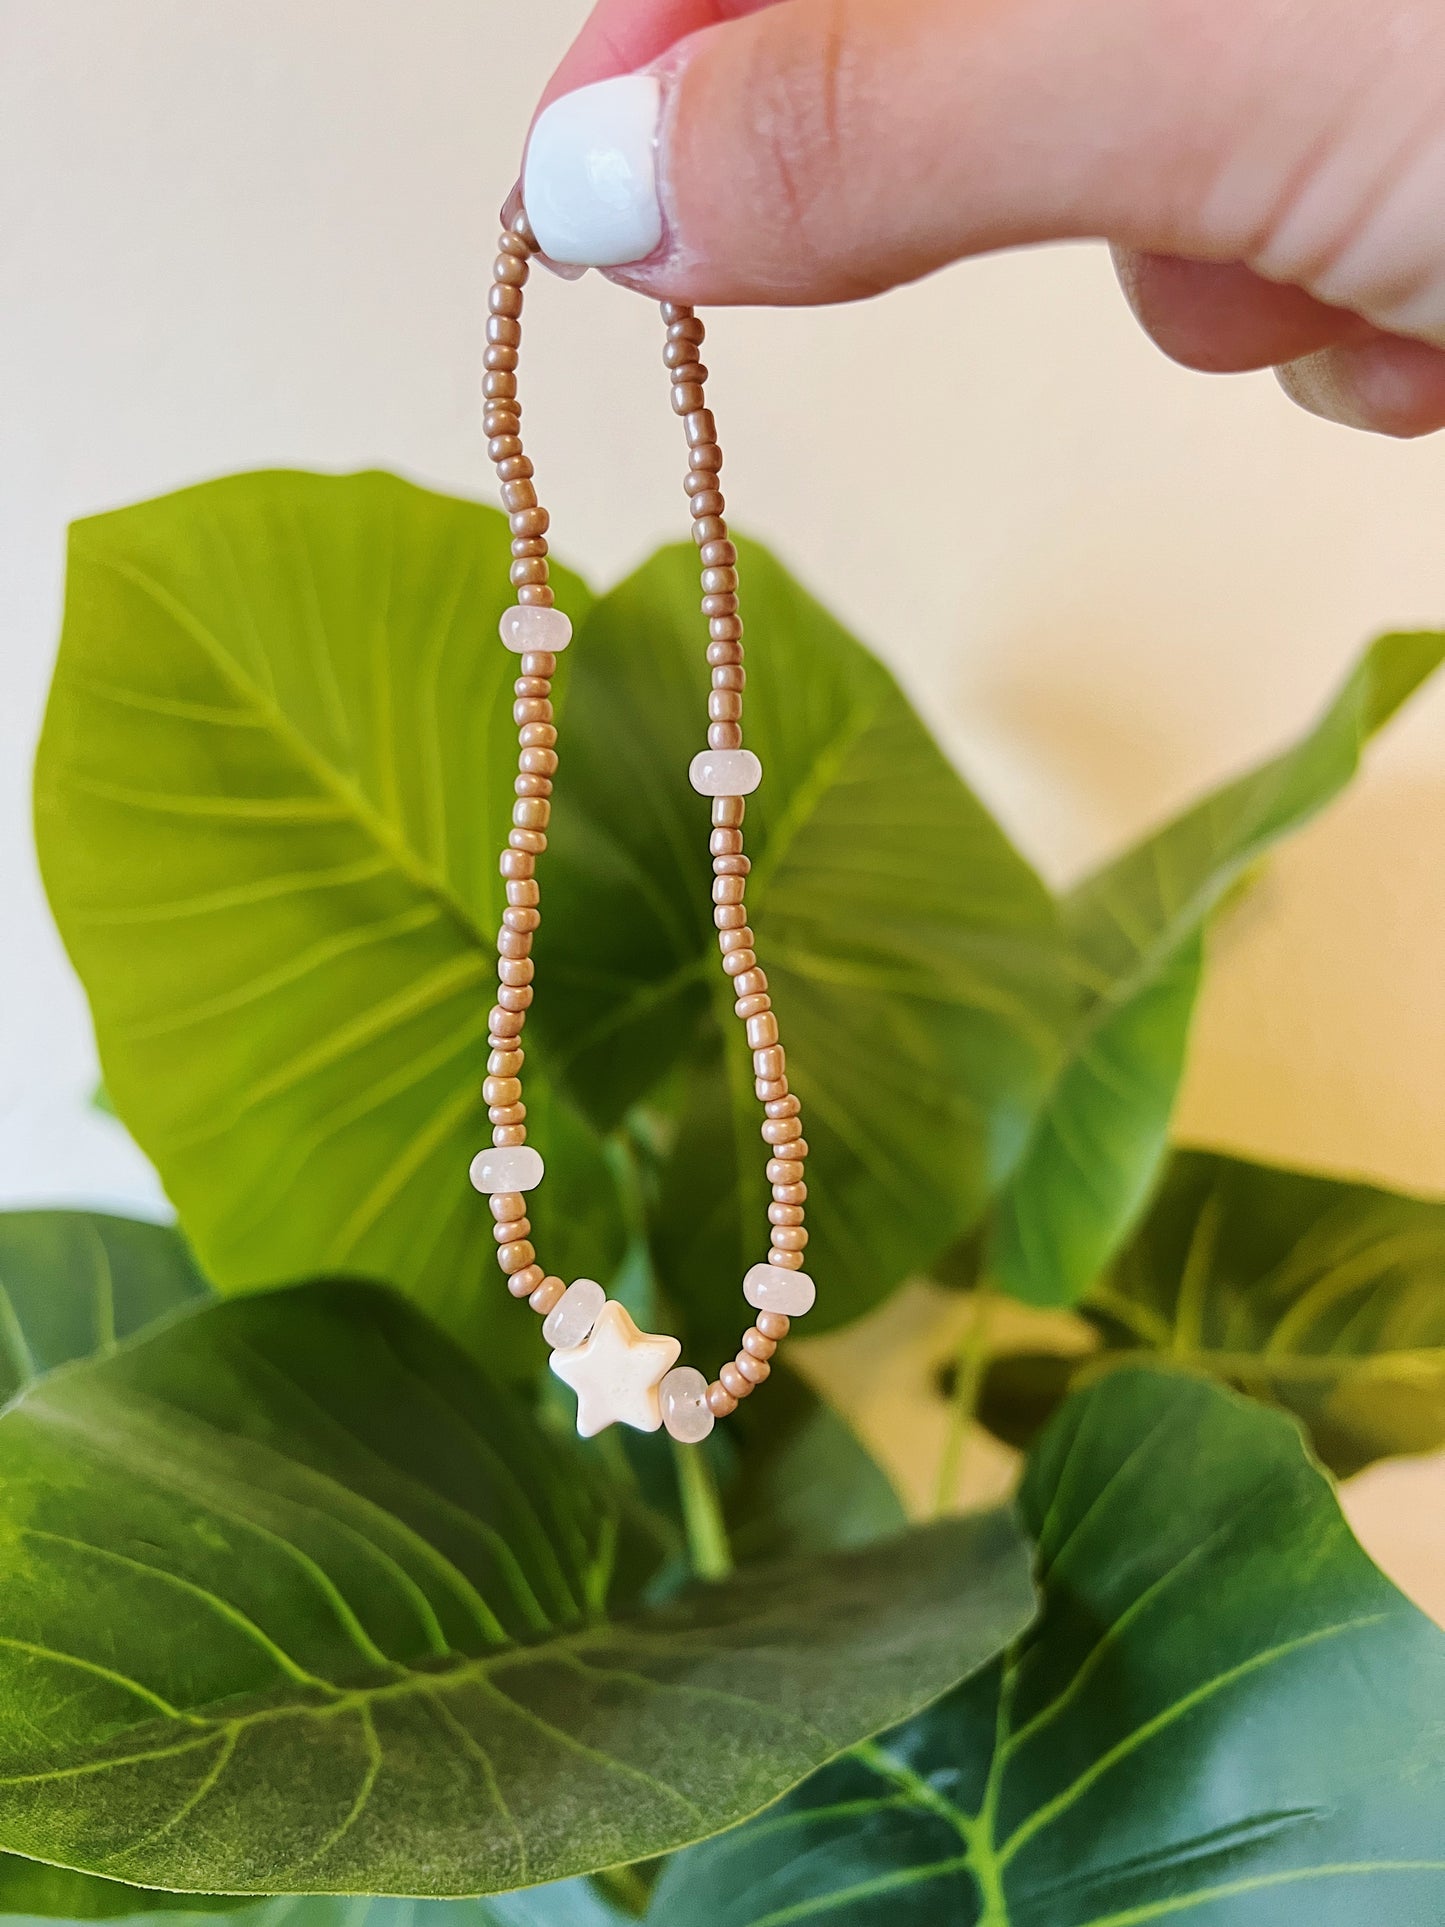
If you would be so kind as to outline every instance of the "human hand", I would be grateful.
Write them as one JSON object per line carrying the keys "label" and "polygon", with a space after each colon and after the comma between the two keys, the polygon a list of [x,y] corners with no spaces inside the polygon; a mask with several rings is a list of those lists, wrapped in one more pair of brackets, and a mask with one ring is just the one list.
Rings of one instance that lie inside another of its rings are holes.
{"label": "human hand", "polygon": [[1306,408],[1333,420],[1406,437],[1445,427],[1445,12],[1411,0],[729,0],[600,0],[542,99],[524,173],[527,207],[545,251],[657,297],[704,303],[812,304],[865,297],[977,252],[1056,239],[1106,236],[1134,311],[1157,344],[1187,366],[1220,372],[1275,366],[1286,391]]}

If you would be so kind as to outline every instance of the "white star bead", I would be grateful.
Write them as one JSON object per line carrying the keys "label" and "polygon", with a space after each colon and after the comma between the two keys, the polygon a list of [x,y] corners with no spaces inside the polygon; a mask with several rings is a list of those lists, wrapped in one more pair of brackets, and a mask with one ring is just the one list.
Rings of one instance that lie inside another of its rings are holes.
{"label": "white star bead", "polygon": [[619,1420],[646,1433],[658,1430],[662,1422],[658,1386],[676,1361],[682,1348],[677,1338],[642,1333],[620,1302],[608,1300],[588,1336],[580,1345],[552,1352],[550,1367],[578,1396],[577,1430],[580,1437],[592,1437]]}

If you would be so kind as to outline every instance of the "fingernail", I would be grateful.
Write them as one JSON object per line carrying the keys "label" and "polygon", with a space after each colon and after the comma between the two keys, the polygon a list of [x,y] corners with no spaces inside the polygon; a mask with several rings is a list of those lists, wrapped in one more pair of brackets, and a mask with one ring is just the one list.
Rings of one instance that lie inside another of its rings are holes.
{"label": "fingernail", "polygon": [[528,215],[541,250],[556,263],[585,267],[617,267],[644,260],[658,248],[664,231],[657,177],[656,148],[662,85],[655,76],[635,73],[599,82],[559,97],[544,110],[533,127],[524,164],[523,192]]}
{"label": "fingernail", "polygon": [[[573,282],[583,277],[588,271],[585,266],[563,264],[553,259],[544,252],[540,252],[534,257],[540,266],[563,281]],[[499,213],[500,225],[505,229],[511,228],[515,216],[524,208],[523,185],[520,177],[510,191],[503,203]]]}

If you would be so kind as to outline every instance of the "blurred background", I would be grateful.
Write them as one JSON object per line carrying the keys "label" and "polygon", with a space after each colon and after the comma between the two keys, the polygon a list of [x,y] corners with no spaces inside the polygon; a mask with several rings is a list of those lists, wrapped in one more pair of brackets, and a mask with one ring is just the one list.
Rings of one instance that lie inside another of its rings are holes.
{"label": "blurred background", "polygon": [[[532,101],[586,9],[581,0],[431,0],[409,7],[355,0],[0,0],[0,1205],[76,1202],[162,1215],[155,1179],[119,1127],[90,1108],[97,1072],[85,1005],[50,923],[32,853],[29,775],[60,619],[64,531],[70,519],[231,469],[383,466],[463,494],[493,494],[474,400],[495,209],[514,179]],[[1445,438],[1406,446],[1366,439],[1297,413],[1265,375],[1219,381],[1172,368],[1134,330],[1101,247],[992,258],[850,310],[710,314],[710,362],[736,523],[766,540],[895,670],[947,748],[1051,883],[1062,884],[1307,724],[1368,636],[1388,627],[1445,625]],[[1347,798],[1285,848],[1217,937],[1176,1131],[1186,1141],[1438,1195],[1445,1190],[1445,686],[1435,686],[1387,733]],[[528,309],[527,422],[561,555],[605,586],[686,527],[655,310],[593,276],[570,288],[541,279]],[[916,1499],[926,1491],[945,1429],[932,1375],[958,1338],[958,1302],[919,1285],[859,1331],[812,1343],[812,1363]],[[1445,1621],[1445,1460],[1377,1466],[1346,1492],[1355,1527],[1392,1576]],[[980,1493],[1008,1476],[1002,1451],[977,1445],[964,1477]]]}

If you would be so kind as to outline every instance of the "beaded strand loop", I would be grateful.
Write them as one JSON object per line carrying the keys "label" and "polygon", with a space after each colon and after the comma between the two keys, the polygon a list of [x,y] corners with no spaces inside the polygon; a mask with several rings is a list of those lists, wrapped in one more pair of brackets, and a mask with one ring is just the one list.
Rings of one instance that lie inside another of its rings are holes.
{"label": "beaded strand loop", "polygon": [[[744,851],[745,798],[761,782],[761,764],[743,745],[744,652],[736,548],[728,534],[715,420],[705,403],[704,326],[690,306],[664,302],[664,362],[688,447],[686,490],[699,562],[710,680],[706,750],[692,759],[692,786],[711,799],[712,902],[722,962],[751,1053],[771,1195],[768,1262],[753,1266],[743,1280],[744,1295],[757,1314],[735,1354],[710,1383],[690,1366],[666,1370],[677,1343],[647,1336],[589,1279],[567,1286],[537,1263],[524,1194],[542,1180],[543,1162],[526,1141],[522,1036],[533,993],[532,939],[541,917],[537,861],[545,850],[558,752],[550,684],[572,632],[548,582],[548,512],[538,504],[533,464],[523,451],[516,377],[524,293],[537,243],[522,210],[503,231],[492,273],[484,362],[484,426],[509,520],[516,606],[502,618],[503,641],[520,656],[513,711],[520,743],[511,830],[500,860],[507,900],[497,940],[499,988],[490,1017],[485,1091],[494,1148],[473,1160],[472,1181],[489,1195],[499,1262],[511,1292],[541,1314],[557,1372],[579,1386],[579,1429],[598,1429],[614,1416],[647,1430],[661,1422],[681,1442],[697,1442],[768,1378],[777,1344],[814,1301],[814,1284],[804,1271],[807,1141],[745,902],[750,862]],[[652,1349],[629,1394],[584,1410],[585,1356],[595,1347],[611,1361]]]}

